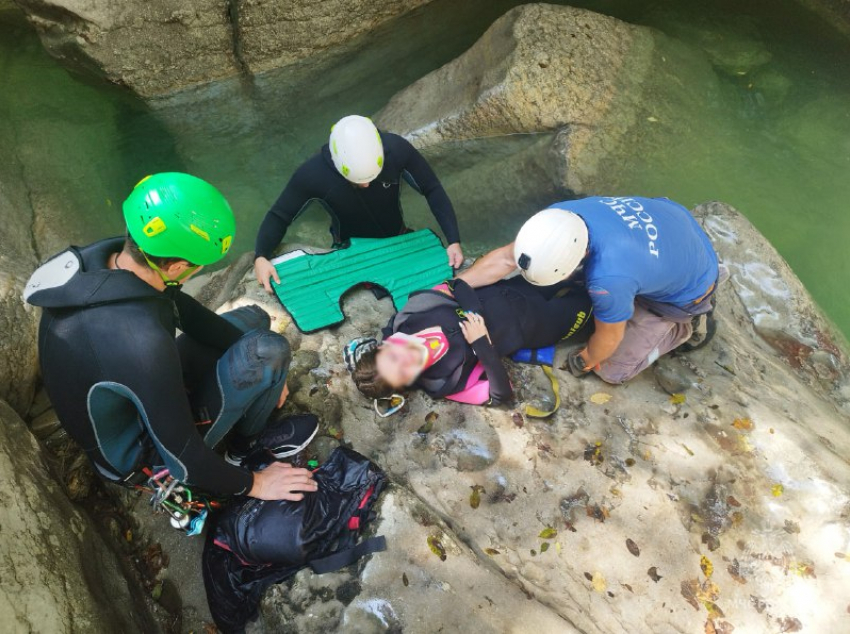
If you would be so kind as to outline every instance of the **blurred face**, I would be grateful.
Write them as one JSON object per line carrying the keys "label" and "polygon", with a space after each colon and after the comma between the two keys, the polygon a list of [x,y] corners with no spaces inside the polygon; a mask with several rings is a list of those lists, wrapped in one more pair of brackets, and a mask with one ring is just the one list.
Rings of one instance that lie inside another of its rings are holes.
{"label": "blurred face", "polygon": [[396,390],[412,384],[420,373],[422,365],[422,351],[406,345],[384,341],[376,355],[376,367],[379,375]]}

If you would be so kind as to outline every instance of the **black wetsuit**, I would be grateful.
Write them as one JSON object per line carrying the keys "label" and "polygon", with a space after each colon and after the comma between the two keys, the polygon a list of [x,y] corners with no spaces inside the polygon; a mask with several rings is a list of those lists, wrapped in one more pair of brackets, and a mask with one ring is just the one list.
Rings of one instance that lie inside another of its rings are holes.
{"label": "black wetsuit", "polygon": [[[206,445],[197,428],[184,385],[184,374],[175,338],[177,327],[202,345],[224,352],[241,338],[244,332],[175,287],[160,292],[129,271],[108,269],[108,256],[121,250],[124,238],[115,238],[71,251],[79,263],[79,271],[59,285],[45,287],[29,295],[28,302],[44,308],[39,331],[39,355],[44,384],[63,427],[82,448],[102,475],[115,481],[159,455],[183,474],[171,473],[180,480],[220,494],[245,493],[254,480],[248,471],[229,464]],[[104,412],[102,426],[95,426],[96,410]]]}
{"label": "black wetsuit", "polygon": [[332,221],[331,231],[335,242],[344,242],[353,237],[392,237],[405,232],[406,228],[402,212],[400,187],[402,178],[425,197],[449,244],[460,241],[454,209],[444,188],[423,156],[404,138],[396,134],[381,132],[384,151],[384,165],[378,177],[365,188],[358,187],[345,179],[334,167],[328,145],[324,145],[321,150],[298,168],[263,220],[256,240],[255,257],[272,258],[290,224],[314,201],[318,201],[330,214]]}
{"label": "black wetsuit", "polygon": [[[454,280],[454,299],[435,290],[422,291],[411,296],[406,306],[392,318],[383,332],[384,337],[399,332],[413,334],[439,325],[449,341],[449,351],[436,363],[421,374],[415,384],[434,398],[441,398],[464,390],[470,375],[479,360],[484,368],[489,385],[491,404],[499,404],[512,400],[512,388],[501,358],[525,348],[540,348],[552,345],[565,338],[577,342],[586,341],[592,332],[591,301],[583,287],[576,288],[562,296],[553,296],[559,289],[551,287],[543,288],[531,285],[520,276],[474,290],[461,280]],[[481,337],[471,345],[466,342],[459,324],[464,310],[481,313],[491,338]]]}

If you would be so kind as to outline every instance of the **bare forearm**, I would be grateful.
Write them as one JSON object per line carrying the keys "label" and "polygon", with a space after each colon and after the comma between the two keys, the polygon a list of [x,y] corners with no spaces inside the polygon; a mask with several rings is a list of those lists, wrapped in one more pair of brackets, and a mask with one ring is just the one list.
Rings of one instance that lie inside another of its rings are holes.
{"label": "bare forearm", "polygon": [[458,277],[474,288],[490,285],[504,278],[517,269],[513,257],[513,243],[490,252],[482,257],[469,269],[461,273]]}
{"label": "bare forearm", "polygon": [[607,359],[616,351],[623,339],[625,328],[625,323],[619,324],[607,324],[597,320],[596,325],[596,330],[590,339],[586,348],[581,355],[585,362],[585,367],[591,369]]}

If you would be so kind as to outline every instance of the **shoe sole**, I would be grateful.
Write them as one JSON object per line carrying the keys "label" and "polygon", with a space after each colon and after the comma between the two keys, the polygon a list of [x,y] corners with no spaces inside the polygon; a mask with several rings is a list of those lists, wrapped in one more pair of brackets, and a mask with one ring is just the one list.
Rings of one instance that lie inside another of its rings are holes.
{"label": "shoe sole", "polygon": [[318,424],[308,439],[299,446],[295,448],[282,451],[271,451],[275,458],[280,459],[292,456],[302,451],[312,442],[319,430]]}
{"label": "shoe sole", "polygon": [[708,345],[713,339],[716,334],[717,326],[716,321],[711,313],[709,313],[709,317],[707,318],[705,338],[697,344],[692,344],[686,343],[678,348],[687,353],[696,351]]}
{"label": "shoe sole", "polygon": [[238,462],[231,456],[226,453],[223,455],[223,459],[229,464],[237,467],[241,467],[244,461],[247,456],[242,456]]}

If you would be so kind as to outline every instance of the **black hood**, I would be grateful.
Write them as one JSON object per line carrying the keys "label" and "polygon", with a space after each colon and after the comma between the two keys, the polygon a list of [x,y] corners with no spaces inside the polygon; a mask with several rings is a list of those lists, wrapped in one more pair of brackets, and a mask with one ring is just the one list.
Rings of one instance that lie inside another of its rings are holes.
{"label": "black hood", "polygon": [[124,239],[119,237],[102,240],[85,247],[71,247],[50,259],[33,273],[24,290],[23,299],[30,304],[45,308],[78,308],[143,299],[162,298],[164,294],[151,286],[129,271],[108,269],[109,255],[122,251]]}

